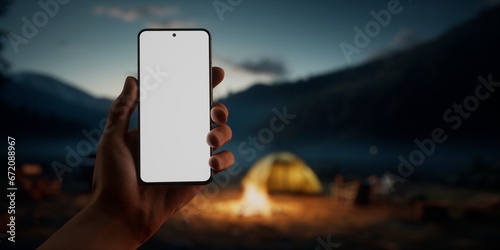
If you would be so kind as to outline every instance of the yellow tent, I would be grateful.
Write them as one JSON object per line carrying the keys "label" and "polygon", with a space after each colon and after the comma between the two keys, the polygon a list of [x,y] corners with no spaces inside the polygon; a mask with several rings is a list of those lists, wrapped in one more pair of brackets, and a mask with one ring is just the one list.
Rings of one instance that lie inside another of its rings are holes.
{"label": "yellow tent", "polygon": [[279,152],[267,155],[255,163],[250,169],[243,179],[243,185],[253,184],[270,192],[288,192],[310,194],[318,194],[322,192],[322,187],[321,183],[313,171],[299,158],[293,154],[288,152]]}

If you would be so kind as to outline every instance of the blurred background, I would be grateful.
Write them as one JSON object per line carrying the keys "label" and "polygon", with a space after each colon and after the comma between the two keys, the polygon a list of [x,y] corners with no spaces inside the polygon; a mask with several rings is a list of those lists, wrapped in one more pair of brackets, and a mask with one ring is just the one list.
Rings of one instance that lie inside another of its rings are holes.
{"label": "blurred background", "polygon": [[[500,7],[495,0],[433,1],[390,0],[370,1],[259,1],[237,0],[193,1],[0,1],[1,56],[0,67],[1,135],[16,138],[16,177],[18,189],[16,208],[16,243],[11,247],[32,249],[40,244],[83,207],[89,199],[96,145],[111,102],[120,92],[126,75],[137,76],[137,33],[144,28],[206,28],[212,33],[212,63],[225,69],[225,81],[214,90],[214,99],[227,105],[230,111],[229,123],[233,131],[233,140],[224,147],[233,151],[237,161],[231,170],[220,174],[185,208],[169,220],[141,249],[235,249],[499,249],[500,215],[500,96]],[[2,198],[2,229],[8,222],[8,199]],[[1,234],[0,245],[7,245],[6,234]],[[7,188],[7,178],[2,178],[2,186]],[[134,114],[132,127],[138,124]]]}

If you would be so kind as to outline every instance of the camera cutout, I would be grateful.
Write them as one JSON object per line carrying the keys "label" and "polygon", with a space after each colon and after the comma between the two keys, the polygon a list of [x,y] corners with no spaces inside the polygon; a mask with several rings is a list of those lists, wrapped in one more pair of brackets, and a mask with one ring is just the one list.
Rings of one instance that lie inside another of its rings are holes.
{"label": "camera cutout", "polygon": [[176,33],[173,33],[173,37],[176,37]]}

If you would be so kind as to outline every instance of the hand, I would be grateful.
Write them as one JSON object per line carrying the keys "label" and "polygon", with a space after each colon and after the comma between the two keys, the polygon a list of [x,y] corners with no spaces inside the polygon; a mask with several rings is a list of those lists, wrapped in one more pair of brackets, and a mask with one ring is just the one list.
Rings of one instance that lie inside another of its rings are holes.
{"label": "hand", "polygon": [[[149,185],[139,184],[137,176],[138,127],[128,131],[130,116],[135,108],[138,85],[135,78],[128,77],[121,96],[126,98],[119,98],[113,103],[105,130],[97,152],[94,174],[93,190],[95,201],[102,209],[111,214],[122,213],[125,218],[137,218],[131,221],[133,228],[144,232],[144,238],[150,238],[168,217],[176,212],[191,200],[196,195],[195,189],[201,190],[204,186],[180,185]],[[232,135],[230,128],[225,124],[228,116],[228,109],[221,103],[214,105],[211,110],[212,120],[218,124],[207,136],[207,141],[210,146],[216,149],[228,141]],[[234,158],[231,152],[226,150],[212,156],[209,161],[210,166],[216,171],[221,171],[233,164]],[[220,68],[213,68],[213,86],[219,85],[224,76],[224,71]],[[121,112],[113,112],[117,109]],[[111,132],[107,132],[108,128]]]}
{"label": "hand", "polygon": [[[109,113],[105,129],[98,146],[93,179],[93,193],[90,203],[76,216],[41,246],[49,248],[68,247],[64,242],[83,248],[91,248],[95,246],[102,248],[115,248],[124,247],[136,248],[152,236],[166,220],[170,216],[179,210],[192,199],[203,186],[183,185],[150,185],[139,183],[137,175],[138,127],[128,130],[130,118],[135,108],[138,90],[137,79],[128,76],[121,94],[113,103]],[[212,148],[217,149],[232,138],[231,129],[225,124],[228,116],[228,109],[222,104],[218,103],[211,108],[211,118],[218,125],[207,134],[207,142]],[[234,162],[234,155],[229,151],[225,150],[212,156],[209,160],[209,164],[216,173],[231,166]],[[213,77],[212,86],[216,86],[223,80],[224,72],[221,68],[215,67],[211,70]],[[70,240],[82,233],[90,233],[95,236],[85,235],[86,240],[80,244],[74,244],[78,239]]]}

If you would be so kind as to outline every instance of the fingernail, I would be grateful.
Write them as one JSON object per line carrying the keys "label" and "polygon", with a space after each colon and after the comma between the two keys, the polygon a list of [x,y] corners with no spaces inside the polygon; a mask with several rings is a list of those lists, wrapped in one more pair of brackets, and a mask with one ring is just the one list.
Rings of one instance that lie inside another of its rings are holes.
{"label": "fingernail", "polygon": [[216,169],[218,168],[218,161],[216,157],[212,156],[209,160],[209,164],[211,168]]}

